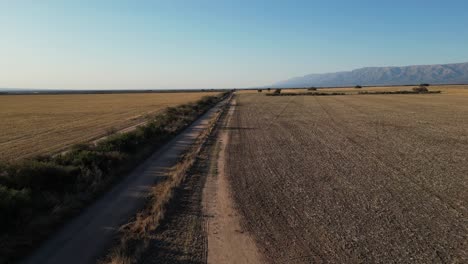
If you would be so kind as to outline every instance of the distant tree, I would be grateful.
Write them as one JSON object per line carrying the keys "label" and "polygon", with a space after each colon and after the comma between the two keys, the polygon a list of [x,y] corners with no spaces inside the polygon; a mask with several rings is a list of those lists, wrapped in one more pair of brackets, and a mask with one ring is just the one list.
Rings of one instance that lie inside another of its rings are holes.
{"label": "distant tree", "polygon": [[281,93],[281,89],[275,89],[274,94],[280,94]]}
{"label": "distant tree", "polygon": [[359,85],[358,86],[357,84],[354,88],[359,89],[363,87]]}
{"label": "distant tree", "polygon": [[421,85],[420,83],[420,87],[425,86],[423,87],[428,87],[431,85],[427,83],[422,83]]}
{"label": "distant tree", "polygon": [[271,91],[271,88],[267,88],[268,91]]}
{"label": "distant tree", "polygon": [[262,91],[262,89],[258,89],[258,92],[261,93]]}
{"label": "distant tree", "polygon": [[310,87],[306,90],[311,91],[315,91],[318,89],[315,87]]}
{"label": "distant tree", "polygon": [[421,85],[418,87],[414,87],[412,90],[415,92],[421,93],[425,93],[429,92],[428,88],[425,86]]}

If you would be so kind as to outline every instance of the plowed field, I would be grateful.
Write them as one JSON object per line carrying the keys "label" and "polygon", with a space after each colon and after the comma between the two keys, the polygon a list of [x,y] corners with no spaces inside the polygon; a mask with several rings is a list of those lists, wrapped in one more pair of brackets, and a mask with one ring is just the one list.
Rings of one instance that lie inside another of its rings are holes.
{"label": "plowed field", "polygon": [[237,105],[228,128],[230,132],[230,144],[227,150],[227,168],[235,201],[243,218],[243,225],[253,236],[267,259],[273,263],[468,263],[468,96],[464,94],[412,95],[381,95],[269,97],[259,93],[239,93],[237,97]]}

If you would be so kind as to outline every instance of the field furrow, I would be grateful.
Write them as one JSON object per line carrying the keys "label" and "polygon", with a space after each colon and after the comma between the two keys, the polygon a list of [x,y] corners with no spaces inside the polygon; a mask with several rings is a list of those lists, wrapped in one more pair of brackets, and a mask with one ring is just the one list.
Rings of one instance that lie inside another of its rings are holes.
{"label": "field furrow", "polygon": [[[467,219],[468,185],[468,98],[445,95],[408,95],[305,97],[272,97],[255,94],[239,93],[237,106],[230,125],[231,137],[228,152],[228,168],[236,202],[244,217],[244,225],[256,238],[257,242],[271,263],[320,263],[419,262],[463,262],[468,260],[468,223]],[[450,106],[452,101],[457,103],[456,109]]]}
{"label": "field furrow", "polygon": [[79,94],[45,95],[0,95],[0,151],[0,161],[12,161],[44,154],[49,154],[59,152],[77,143],[85,143],[104,136],[112,132],[136,125],[146,120],[148,116],[156,114],[167,107],[196,101],[204,96],[217,94],[208,92],[195,92],[191,93],[144,93],[122,94]]}

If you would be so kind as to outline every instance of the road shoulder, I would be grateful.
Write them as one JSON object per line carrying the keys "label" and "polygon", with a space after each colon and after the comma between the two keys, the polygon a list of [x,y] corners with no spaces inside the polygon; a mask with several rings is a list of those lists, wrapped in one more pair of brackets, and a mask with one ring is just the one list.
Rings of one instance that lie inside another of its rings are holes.
{"label": "road shoulder", "polygon": [[[220,129],[216,146],[218,154],[216,160],[216,172],[208,175],[203,195],[203,208],[206,218],[206,227],[208,246],[208,263],[263,263],[262,258],[256,246],[254,241],[248,232],[241,227],[240,215],[235,208],[225,164],[226,160],[226,149],[229,143],[229,129]],[[229,120],[235,108],[235,100],[230,108],[226,118],[225,125],[229,124]]]}

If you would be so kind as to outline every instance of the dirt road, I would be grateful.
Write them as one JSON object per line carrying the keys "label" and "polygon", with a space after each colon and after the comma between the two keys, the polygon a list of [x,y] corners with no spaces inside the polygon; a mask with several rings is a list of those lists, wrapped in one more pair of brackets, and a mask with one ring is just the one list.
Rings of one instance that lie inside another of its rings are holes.
{"label": "dirt road", "polygon": [[262,258],[251,235],[241,225],[241,221],[240,216],[234,202],[226,168],[226,150],[229,143],[229,129],[230,119],[235,110],[235,100],[229,111],[225,125],[220,132],[218,136],[218,153],[216,161],[216,173],[212,173],[208,176],[203,195],[203,208],[205,216],[208,247],[207,263],[233,263],[245,264],[262,263]]}
{"label": "dirt road", "polygon": [[229,137],[226,123],[235,108],[231,107],[226,119],[221,119],[215,131],[210,137],[205,147],[198,156],[197,160],[184,181],[174,195],[174,199],[165,214],[165,218],[154,232],[149,236],[148,247],[138,262],[148,264],[185,263],[260,263],[262,259],[253,240],[240,224],[239,214],[234,205],[225,168],[225,155]]}
{"label": "dirt road", "polygon": [[207,126],[211,118],[219,109],[219,105],[214,107],[188,128],[154,154],[137,168],[126,178],[87,209],[75,219],[66,225],[49,240],[47,241],[23,263],[39,263],[60,264],[64,263],[77,264],[94,263],[97,257],[110,245],[118,227],[138,211],[143,205],[151,186],[166,175],[167,170],[176,163],[180,155],[195,141],[198,136]]}

